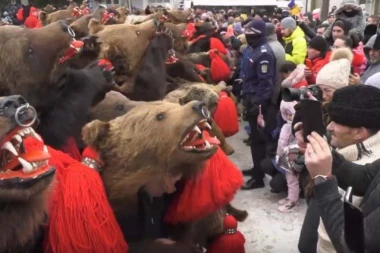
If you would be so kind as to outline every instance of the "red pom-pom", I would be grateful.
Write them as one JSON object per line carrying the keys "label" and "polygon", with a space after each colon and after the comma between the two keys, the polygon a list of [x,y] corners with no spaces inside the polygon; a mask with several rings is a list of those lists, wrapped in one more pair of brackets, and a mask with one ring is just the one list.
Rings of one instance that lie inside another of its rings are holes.
{"label": "red pom-pom", "polygon": [[225,55],[227,54],[227,51],[225,47],[221,41],[217,38],[211,37],[210,40],[210,49],[215,49],[219,52]]}
{"label": "red pom-pom", "polygon": [[224,229],[237,229],[238,223],[236,219],[231,215],[226,215],[224,220],[223,225]]}
{"label": "red pom-pom", "polygon": [[237,109],[235,104],[233,100],[229,97],[227,93],[223,91],[219,93],[219,99],[218,104],[213,116],[215,122],[219,127],[223,133],[225,137],[229,137],[235,134],[239,131],[239,126]]}
{"label": "red pom-pom", "polygon": [[226,215],[224,221],[224,225],[225,233],[219,236],[211,243],[207,249],[207,253],[245,253],[245,249],[244,245],[245,243],[245,239],[242,233],[237,230],[237,222],[234,217],[230,215]]}
{"label": "red pom-pom", "polygon": [[178,193],[170,206],[166,215],[166,221],[172,224],[183,223],[198,220],[228,204],[233,198],[237,191],[243,183],[243,179],[241,171],[233,164],[219,147],[216,153],[208,162],[205,169],[194,179],[186,181],[184,186]]}
{"label": "red pom-pom", "polygon": [[216,83],[223,81],[227,82],[230,77],[231,71],[229,67],[224,60],[220,57],[219,52],[220,51],[215,50],[211,50],[210,49],[209,54],[211,61],[211,63],[210,72],[212,80]]}
{"label": "red pom-pom", "polygon": [[[69,252],[73,253],[108,252],[112,253],[128,252],[128,247],[107,198],[102,180],[98,172],[73,159],[69,156],[56,150],[49,148],[49,152],[51,155],[50,164],[56,168],[57,179],[53,191],[53,196],[51,197],[49,211],[49,221],[45,243],[45,252]],[[91,149],[87,149],[86,155],[91,155],[97,156]]]}

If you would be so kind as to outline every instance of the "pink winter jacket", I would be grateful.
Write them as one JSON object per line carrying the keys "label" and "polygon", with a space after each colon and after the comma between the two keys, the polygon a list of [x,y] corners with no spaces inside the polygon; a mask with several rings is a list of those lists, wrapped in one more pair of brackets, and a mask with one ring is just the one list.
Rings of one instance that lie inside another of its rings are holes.
{"label": "pink winter jacket", "polygon": [[280,156],[284,154],[284,151],[286,147],[295,142],[295,138],[292,134],[292,122],[287,120],[287,115],[289,114],[294,115],[295,111],[294,106],[298,103],[294,101],[292,102],[288,102],[282,101],[280,107],[281,115],[282,117],[286,122],[281,129],[280,135],[279,137],[277,150],[276,155]]}

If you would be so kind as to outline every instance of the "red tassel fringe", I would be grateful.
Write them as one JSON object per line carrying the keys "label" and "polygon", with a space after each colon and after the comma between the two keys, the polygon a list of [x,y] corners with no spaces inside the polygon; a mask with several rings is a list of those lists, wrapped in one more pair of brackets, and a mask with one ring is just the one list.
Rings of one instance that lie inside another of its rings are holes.
{"label": "red tassel fringe", "polygon": [[218,82],[223,81],[227,82],[229,80],[231,72],[230,68],[220,56],[219,51],[213,50],[209,50],[209,55],[211,60],[211,64],[210,73],[212,80],[216,83],[220,83]]}
{"label": "red tassel fringe", "polygon": [[219,50],[217,51],[225,55],[227,54],[227,51],[223,43],[217,38],[211,37],[210,40],[210,49],[214,49]]}
{"label": "red tassel fringe", "polygon": [[229,137],[235,134],[239,131],[239,126],[237,109],[235,104],[233,100],[229,97],[227,93],[223,91],[219,93],[219,99],[218,104],[213,116],[215,122],[219,127],[223,133],[225,137]]}
{"label": "red tassel fringe", "polygon": [[[47,148],[51,156],[49,163],[56,168],[56,181],[50,198],[48,231],[44,244],[46,252],[63,253],[91,253],[95,252],[128,253],[128,247],[114,215],[113,211],[109,204],[102,181],[98,172],[86,166],[72,158],[68,155],[53,149]],[[33,138],[29,138],[24,141],[25,150],[35,149],[42,150],[44,144]]]}
{"label": "red tassel fringe", "polygon": [[68,154],[73,158],[78,161],[81,161],[82,157],[77,145],[76,140],[72,137],[70,137],[67,141],[64,147],[62,147],[62,150],[63,152]]}
{"label": "red tassel fringe", "polygon": [[245,240],[244,236],[241,232],[237,231],[237,222],[234,217],[230,215],[226,215],[224,221],[224,225],[225,233],[217,237],[207,249],[207,253],[245,253],[245,247],[244,249]]}
{"label": "red tassel fringe", "polygon": [[64,175],[56,188],[49,215],[50,220],[48,238],[48,251],[56,253],[63,252],[80,253],[103,252],[121,253],[127,252],[128,248],[122,233],[114,216],[113,211],[109,204],[102,181],[97,171],[89,168],[79,162],[76,162],[65,169]]}
{"label": "red tassel fringe", "polygon": [[242,172],[233,164],[219,147],[216,154],[211,157],[202,173],[195,178],[187,181],[182,189],[178,192],[169,209],[166,215],[166,221],[172,224],[183,223],[201,219],[207,215],[219,209],[231,201],[239,188],[242,186],[243,182]]}

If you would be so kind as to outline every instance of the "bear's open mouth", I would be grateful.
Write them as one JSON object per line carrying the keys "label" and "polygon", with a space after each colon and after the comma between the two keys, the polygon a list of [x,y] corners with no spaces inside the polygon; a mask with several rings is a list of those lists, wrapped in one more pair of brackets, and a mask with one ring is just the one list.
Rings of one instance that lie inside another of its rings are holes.
{"label": "bear's open mouth", "polygon": [[29,185],[34,181],[36,182],[50,175],[53,175],[55,171],[54,167],[50,166],[48,162],[51,157],[45,144],[41,150],[28,150],[24,145],[25,141],[37,141],[42,143],[41,137],[35,133],[35,131],[30,127],[20,127],[9,132],[1,141],[0,160],[1,169],[0,167],[0,186],[14,184],[21,184],[28,183]]}
{"label": "bear's open mouth", "polygon": [[173,49],[170,49],[168,53],[168,55],[167,59],[165,63],[169,65],[172,64],[176,63],[179,59],[176,57],[175,52]]}
{"label": "bear's open mouth", "polygon": [[102,19],[102,23],[105,24],[107,24],[110,20],[114,18],[115,14],[111,12],[109,12],[106,10],[103,15]]}
{"label": "bear's open mouth", "polygon": [[65,63],[66,62],[75,56],[80,53],[84,45],[84,42],[82,41],[73,39],[73,40],[71,43],[69,48],[68,48],[63,56],[59,58],[59,64]]}
{"label": "bear's open mouth", "polygon": [[215,137],[211,137],[208,131],[212,129],[210,124],[209,124],[207,119],[203,119],[198,122],[187,130],[184,135],[185,135],[180,144],[181,150],[188,152],[206,152],[216,149],[221,142]]}

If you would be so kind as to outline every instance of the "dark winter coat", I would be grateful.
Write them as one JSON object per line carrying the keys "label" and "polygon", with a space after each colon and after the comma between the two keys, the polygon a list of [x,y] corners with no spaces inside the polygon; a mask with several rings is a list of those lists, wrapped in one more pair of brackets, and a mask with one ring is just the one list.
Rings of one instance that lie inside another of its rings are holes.
{"label": "dark winter coat", "polygon": [[366,252],[371,253],[380,252],[380,242],[379,244],[380,233],[380,159],[371,164],[363,165],[355,164],[346,160],[339,153],[333,152],[333,171],[334,178],[318,185],[314,186],[314,195],[319,211],[327,232],[334,246],[338,253],[352,253],[348,250],[344,235],[344,225],[345,219],[343,206],[340,195],[338,191],[338,186],[346,190],[350,185],[353,189],[353,195],[362,196],[364,197],[360,206],[364,216],[364,229]]}

